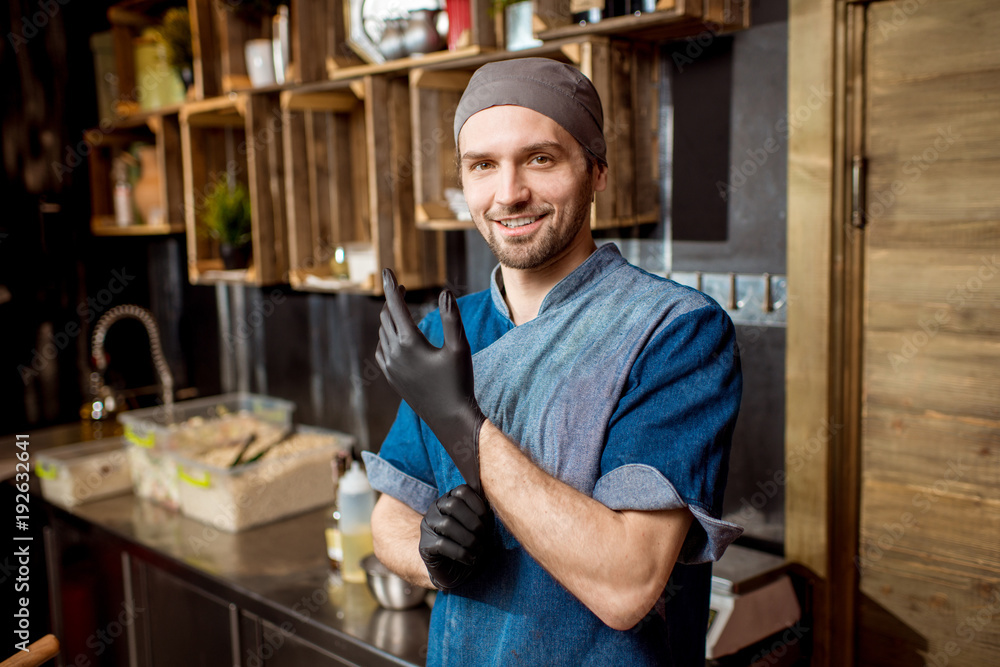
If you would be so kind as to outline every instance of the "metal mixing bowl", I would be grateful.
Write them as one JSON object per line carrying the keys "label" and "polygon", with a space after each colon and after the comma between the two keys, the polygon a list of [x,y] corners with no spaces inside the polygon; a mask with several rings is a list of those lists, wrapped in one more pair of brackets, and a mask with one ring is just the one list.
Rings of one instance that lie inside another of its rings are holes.
{"label": "metal mixing bowl", "polygon": [[393,610],[401,610],[413,608],[423,603],[428,591],[424,588],[412,585],[390,571],[380,562],[373,553],[362,559],[361,564],[366,573],[367,586],[382,608]]}

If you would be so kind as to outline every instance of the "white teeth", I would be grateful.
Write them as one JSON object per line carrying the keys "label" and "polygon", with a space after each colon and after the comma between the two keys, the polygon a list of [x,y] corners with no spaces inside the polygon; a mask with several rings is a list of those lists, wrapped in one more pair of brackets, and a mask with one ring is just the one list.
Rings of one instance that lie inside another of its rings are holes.
{"label": "white teeth", "polygon": [[531,217],[510,219],[501,221],[501,224],[509,228],[515,228],[530,224],[537,220],[539,216]]}

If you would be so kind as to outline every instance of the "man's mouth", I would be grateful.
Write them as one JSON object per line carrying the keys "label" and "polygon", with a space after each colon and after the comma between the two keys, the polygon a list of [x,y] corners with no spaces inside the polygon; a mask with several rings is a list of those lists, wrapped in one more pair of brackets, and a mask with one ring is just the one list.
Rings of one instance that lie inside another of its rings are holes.
{"label": "man's mouth", "polygon": [[528,217],[520,217],[496,221],[504,226],[511,229],[522,227],[531,224],[543,216],[532,216]]}

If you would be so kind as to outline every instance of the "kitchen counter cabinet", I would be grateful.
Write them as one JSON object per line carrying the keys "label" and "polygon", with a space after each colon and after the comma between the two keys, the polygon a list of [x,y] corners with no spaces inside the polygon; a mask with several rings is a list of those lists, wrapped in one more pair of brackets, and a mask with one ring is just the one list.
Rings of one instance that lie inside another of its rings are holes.
{"label": "kitchen counter cabinet", "polygon": [[[330,581],[323,529],[328,509],[321,509],[242,533],[227,534],[134,496],[124,495],[68,509],[47,503],[46,551],[53,591],[53,625],[57,636],[88,635],[94,628],[72,628],[82,609],[65,592],[80,585],[75,577],[81,568],[68,569],[66,554],[92,554],[85,568],[91,573],[91,600],[98,600],[102,609],[82,614],[98,627],[112,627],[99,619],[113,619],[119,609],[126,617],[124,638],[115,641],[103,655],[115,657],[113,664],[146,665],[224,665],[293,667],[300,665],[423,665],[431,610],[425,606],[405,611],[381,610],[364,585]],[[64,660],[70,665],[85,648],[64,644]]]}

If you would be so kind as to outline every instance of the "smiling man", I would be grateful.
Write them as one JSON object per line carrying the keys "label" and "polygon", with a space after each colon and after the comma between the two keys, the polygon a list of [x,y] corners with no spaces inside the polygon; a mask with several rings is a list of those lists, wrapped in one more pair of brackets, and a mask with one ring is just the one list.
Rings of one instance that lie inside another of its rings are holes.
{"label": "smiling man", "polygon": [[489,290],[460,298],[443,291],[438,310],[416,326],[403,301],[404,290],[389,270],[384,275],[386,299],[376,360],[404,403],[377,457],[366,452],[369,479],[382,494],[372,518],[376,552],[384,563],[409,581],[441,590],[432,612],[428,665],[703,665],[711,563],[741,531],[719,518],[742,383],[733,326],[723,309],[703,294],[649,274],[627,263],[612,244],[597,248],[589,227],[591,201],[606,186],[607,168],[601,102],[589,80],[573,67],[546,59],[528,58],[485,65],[475,73],[456,111],[455,132],[461,182],[475,223],[499,261]]}

